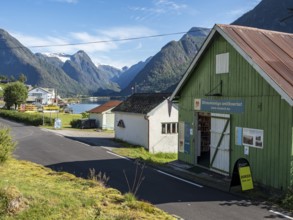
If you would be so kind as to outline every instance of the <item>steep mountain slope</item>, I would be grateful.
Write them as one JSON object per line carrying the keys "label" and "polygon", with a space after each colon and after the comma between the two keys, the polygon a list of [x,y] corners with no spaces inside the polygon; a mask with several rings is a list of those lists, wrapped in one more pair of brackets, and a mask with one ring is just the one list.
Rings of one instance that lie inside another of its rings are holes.
{"label": "steep mountain slope", "polygon": [[236,20],[231,24],[240,25],[254,27],[264,29],[279,31],[284,32],[293,33],[293,0],[262,0],[254,9],[248,12]]}
{"label": "steep mountain slope", "polygon": [[67,73],[69,77],[76,81],[82,86],[88,89],[89,93],[91,94],[95,93],[99,95],[103,95],[104,93],[103,91],[116,91],[116,92],[121,90],[117,84],[110,81],[107,72],[103,72],[99,70],[96,66],[91,60],[89,56],[83,51],[79,51],[70,57],[70,60],[67,60],[62,67],[63,71]]}
{"label": "steep mountain slope", "polygon": [[27,83],[36,86],[49,87],[53,87],[57,89],[59,94],[64,95],[71,95],[75,94],[79,91],[79,94],[84,92],[84,89],[70,78],[61,70],[39,58],[33,54],[30,50],[25,47],[17,40],[4,30],[0,29],[0,73],[7,76],[11,77],[18,78],[19,74],[23,73],[27,78]]}
{"label": "steep mountain slope", "polygon": [[112,81],[118,83],[118,84],[122,90],[123,89],[126,88],[130,83],[136,76],[146,65],[151,59],[153,57],[150,57],[144,61],[141,61],[136,64],[133,65],[120,74],[120,76],[112,78]]}
{"label": "steep mountain slope", "polygon": [[116,68],[109,65],[98,65],[97,67],[100,72],[104,74],[103,75],[114,82],[112,79],[115,78],[119,78],[123,72],[121,69]]}
{"label": "steep mountain slope", "polygon": [[137,75],[129,85],[122,91],[121,95],[129,95],[132,91],[133,86],[136,92],[160,92],[168,90],[169,87],[173,86],[178,83],[180,79],[185,72],[192,59],[202,44],[210,29],[206,28],[198,28],[194,27],[178,41],[173,41],[164,46],[145,66]]}

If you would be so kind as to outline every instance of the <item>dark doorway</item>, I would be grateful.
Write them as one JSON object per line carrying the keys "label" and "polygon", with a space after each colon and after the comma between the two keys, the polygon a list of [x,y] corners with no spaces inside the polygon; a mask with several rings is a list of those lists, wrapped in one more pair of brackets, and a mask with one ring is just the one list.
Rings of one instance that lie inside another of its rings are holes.
{"label": "dark doorway", "polygon": [[211,126],[211,117],[210,113],[205,113],[199,112],[201,113],[198,113],[198,151],[197,164],[205,167],[209,167],[210,163],[210,148],[211,132],[210,134]]}

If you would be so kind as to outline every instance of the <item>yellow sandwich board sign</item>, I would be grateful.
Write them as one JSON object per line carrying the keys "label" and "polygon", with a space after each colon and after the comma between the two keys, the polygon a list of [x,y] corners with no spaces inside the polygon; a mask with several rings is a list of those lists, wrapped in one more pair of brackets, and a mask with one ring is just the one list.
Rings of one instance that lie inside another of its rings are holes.
{"label": "yellow sandwich board sign", "polygon": [[249,162],[244,158],[239,158],[235,163],[234,167],[231,181],[230,186],[230,190],[232,186],[234,186],[241,185],[242,191],[249,190],[253,189],[253,182],[250,167]]}
{"label": "yellow sandwich board sign", "polygon": [[249,166],[243,166],[245,167],[241,167],[237,168],[239,169],[240,182],[241,182],[242,191],[253,189],[253,185],[251,173],[250,168]]}

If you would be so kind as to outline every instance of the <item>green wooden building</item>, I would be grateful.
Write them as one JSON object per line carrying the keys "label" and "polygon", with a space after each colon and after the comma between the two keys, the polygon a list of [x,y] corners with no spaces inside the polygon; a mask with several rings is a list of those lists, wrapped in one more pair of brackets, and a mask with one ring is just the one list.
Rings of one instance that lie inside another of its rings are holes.
{"label": "green wooden building", "polygon": [[206,168],[222,174],[231,176],[235,162],[240,158],[246,158],[250,164],[253,181],[263,186],[284,190],[293,185],[293,110],[293,34],[284,33],[231,25],[215,25],[195,58],[186,73],[181,80],[171,97],[172,102],[178,102],[179,108],[179,160]]}

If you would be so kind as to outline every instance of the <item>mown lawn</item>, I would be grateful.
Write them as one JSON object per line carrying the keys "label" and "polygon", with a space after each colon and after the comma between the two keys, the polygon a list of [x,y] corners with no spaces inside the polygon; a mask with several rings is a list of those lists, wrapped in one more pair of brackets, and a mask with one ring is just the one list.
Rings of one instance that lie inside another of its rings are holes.
{"label": "mown lawn", "polygon": [[120,140],[115,140],[120,143],[125,147],[113,149],[113,153],[114,152],[120,155],[135,159],[138,159],[145,162],[160,165],[162,165],[178,159],[178,154],[176,153],[157,153],[153,154],[148,152],[144,147],[131,145],[131,144],[124,142]]}
{"label": "mown lawn", "polygon": [[[61,119],[62,125],[61,129],[62,128],[67,128],[65,129],[71,128],[70,122],[75,119],[81,119],[82,117],[82,115],[81,114],[77,114],[59,113],[51,113],[33,112],[25,112],[28,114],[34,114],[43,115],[49,118],[54,122],[55,119],[57,118]],[[44,126],[47,128],[54,128],[54,123],[53,126]]]}
{"label": "mown lawn", "polygon": [[118,191],[114,189],[105,187],[101,182],[94,180],[86,180],[67,173],[60,172],[56,172],[42,166],[33,163],[10,159],[0,167],[0,219],[7,220],[21,219],[25,220],[30,219],[55,219],[53,220],[66,219],[80,219],[84,220],[89,219],[126,219],[175,219],[161,210],[146,202],[138,201],[132,197],[129,200],[129,195],[123,195]]}

